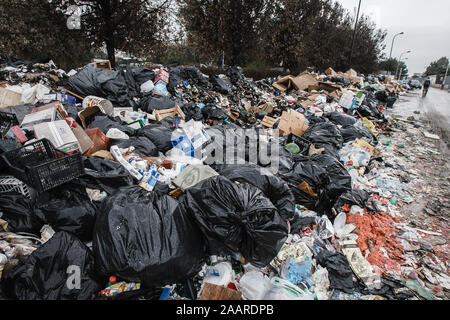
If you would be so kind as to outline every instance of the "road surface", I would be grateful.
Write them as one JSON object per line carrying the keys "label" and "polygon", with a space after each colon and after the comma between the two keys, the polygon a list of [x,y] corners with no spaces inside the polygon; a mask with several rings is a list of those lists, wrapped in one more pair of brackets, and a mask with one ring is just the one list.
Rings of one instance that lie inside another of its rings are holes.
{"label": "road surface", "polygon": [[[409,93],[405,96],[401,96],[399,100],[395,105],[391,113],[403,118],[407,118],[413,116],[417,119],[428,120],[435,133],[441,137],[443,146],[446,149],[450,149],[450,93],[446,90],[442,90],[431,87],[426,98],[421,98],[421,90],[416,90]],[[419,111],[420,115],[415,114],[415,112]],[[445,150],[446,154],[448,150]]]}

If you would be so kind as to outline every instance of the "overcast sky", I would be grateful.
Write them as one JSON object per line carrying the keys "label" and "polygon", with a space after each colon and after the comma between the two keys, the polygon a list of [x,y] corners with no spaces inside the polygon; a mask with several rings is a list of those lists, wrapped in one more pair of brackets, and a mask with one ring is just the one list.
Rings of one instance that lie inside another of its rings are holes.
{"label": "overcast sky", "polygon": [[[386,55],[389,56],[393,37],[396,33],[405,32],[405,34],[397,36],[394,45],[392,56],[398,59],[400,54],[411,49],[411,54],[405,54],[404,57],[409,59],[405,61],[408,67],[410,75],[414,73],[422,73],[430,63],[444,56],[450,57],[450,0],[362,0],[361,5],[361,12],[372,16],[372,18],[377,24],[379,28],[387,29],[386,48]],[[353,12],[358,5],[359,0],[338,0],[346,8]]]}

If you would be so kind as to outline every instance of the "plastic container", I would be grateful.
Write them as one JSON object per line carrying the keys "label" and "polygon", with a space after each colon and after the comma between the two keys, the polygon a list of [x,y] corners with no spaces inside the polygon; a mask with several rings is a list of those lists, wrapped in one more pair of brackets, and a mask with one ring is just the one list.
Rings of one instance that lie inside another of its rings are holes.
{"label": "plastic container", "polygon": [[14,126],[19,125],[16,115],[12,113],[2,112],[0,110],[0,132],[1,136],[0,138],[3,139],[4,135],[8,132],[10,128]]}
{"label": "plastic container", "polygon": [[55,148],[50,141],[46,139],[42,139],[20,148],[3,153],[2,157],[9,171],[13,176],[34,188],[39,192],[47,191],[72,180],[84,174],[84,167],[80,153],[76,152],[72,155],[63,152]]}
{"label": "plastic container", "polygon": [[29,199],[32,199],[33,192],[34,191],[21,181],[11,176],[0,176],[0,193],[8,192],[13,191],[20,193]]}

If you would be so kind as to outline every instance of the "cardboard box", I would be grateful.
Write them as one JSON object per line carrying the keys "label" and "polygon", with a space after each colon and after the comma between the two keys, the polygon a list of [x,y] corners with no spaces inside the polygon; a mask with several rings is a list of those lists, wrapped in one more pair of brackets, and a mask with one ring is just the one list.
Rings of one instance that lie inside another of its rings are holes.
{"label": "cardboard box", "polygon": [[282,91],[288,91],[292,89],[299,90],[307,90],[310,85],[317,85],[318,83],[315,76],[308,74],[302,74],[302,75],[295,77],[291,76],[287,76],[281,79],[272,85],[276,88]]}
{"label": "cardboard box", "polygon": [[353,69],[352,68],[350,69],[345,73],[351,77],[356,77],[358,76],[357,72]]}
{"label": "cardboard box", "polygon": [[85,109],[79,113],[79,117],[82,123],[84,129],[88,128],[87,127],[87,125],[86,120],[96,114],[101,112],[100,108],[97,106],[93,106],[95,107],[89,107]]}
{"label": "cardboard box", "polygon": [[48,139],[54,146],[56,148],[64,152],[71,153],[77,150],[80,150],[80,146],[78,141],[72,130],[65,120],[59,120],[57,121],[42,123],[33,126],[36,139],[40,140],[44,138]]}
{"label": "cardboard box", "polygon": [[94,60],[94,64],[95,68],[100,68],[106,70],[111,70],[111,64],[109,60],[95,59]]}
{"label": "cardboard box", "polygon": [[51,108],[55,108],[57,112],[57,118],[61,120],[62,120],[68,117],[69,116],[67,112],[61,102],[58,101],[32,109],[32,113],[38,112],[44,110],[50,109]]}
{"label": "cardboard box", "polygon": [[56,108],[50,108],[40,111],[36,112],[25,115],[25,116],[21,124],[21,128],[30,130],[34,127],[33,126],[41,123],[55,121],[56,119]]}
{"label": "cardboard box", "polygon": [[278,129],[281,135],[286,136],[292,133],[298,136],[302,136],[309,127],[307,123],[307,120],[304,115],[296,111],[292,110],[288,110],[283,112]]}
{"label": "cardboard box", "polygon": [[325,69],[325,74],[328,76],[336,76],[337,74],[330,66],[326,71]]}
{"label": "cardboard box", "polygon": [[159,122],[163,120],[168,117],[174,116],[178,116],[177,115],[184,120],[185,119],[185,115],[184,113],[179,106],[174,107],[176,108],[161,110],[155,110],[154,109],[153,114],[156,118],[156,121]]}
{"label": "cardboard box", "polygon": [[273,127],[278,120],[274,118],[267,116],[265,116],[261,123],[264,126],[269,128],[273,128]]}
{"label": "cardboard box", "polygon": [[0,108],[4,108],[12,106],[16,106],[19,105],[22,97],[22,94],[16,92],[5,88],[0,88]]}
{"label": "cardboard box", "polygon": [[273,104],[269,103],[265,103],[264,105],[258,106],[251,106],[250,102],[249,104],[246,105],[245,108],[247,111],[252,113],[255,114],[259,113],[260,111],[264,111],[268,113],[269,114],[273,112],[275,106]]}

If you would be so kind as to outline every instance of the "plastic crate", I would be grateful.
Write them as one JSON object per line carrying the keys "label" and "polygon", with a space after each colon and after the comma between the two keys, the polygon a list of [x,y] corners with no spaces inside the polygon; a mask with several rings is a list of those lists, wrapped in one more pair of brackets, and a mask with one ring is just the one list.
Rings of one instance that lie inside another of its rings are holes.
{"label": "plastic crate", "polygon": [[300,154],[306,155],[309,151],[312,143],[308,140],[299,136],[292,134],[290,134],[287,139],[287,144],[290,143],[294,143],[298,145],[300,149]]}
{"label": "plastic crate", "polygon": [[2,156],[8,170],[13,176],[34,188],[36,191],[41,192],[49,190],[72,180],[84,174],[84,168],[81,153],[76,152],[72,155],[63,152],[55,148],[50,141],[46,139],[42,139],[18,149],[6,152]]}
{"label": "plastic crate", "polygon": [[10,128],[19,124],[16,115],[12,113],[2,112],[0,110],[0,132],[1,136],[0,138],[3,139],[3,138],[9,130]]}
{"label": "plastic crate", "polygon": [[29,199],[31,199],[32,192],[28,186],[21,181],[11,176],[0,176],[0,193],[2,193],[14,191],[20,193]]}

